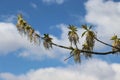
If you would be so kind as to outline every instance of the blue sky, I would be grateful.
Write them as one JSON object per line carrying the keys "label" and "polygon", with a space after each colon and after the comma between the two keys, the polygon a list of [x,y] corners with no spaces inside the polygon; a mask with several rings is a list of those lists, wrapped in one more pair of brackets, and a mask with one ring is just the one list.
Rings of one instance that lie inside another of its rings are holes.
{"label": "blue sky", "polygon": [[[87,79],[94,80],[119,80],[120,78],[118,75],[120,75],[120,59],[119,61],[120,56],[113,55],[101,56],[93,56],[93,59],[87,60],[83,59],[82,57],[82,62],[79,66],[79,64],[75,64],[72,58],[69,60],[65,62],[64,59],[69,56],[69,51],[55,47],[51,50],[47,51],[43,48],[42,44],[39,46],[34,45],[28,41],[25,37],[21,36],[18,33],[16,29],[15,25],[17,21],[17,14],[22,13],[24,17],[25,20],[37,31],[41,34],[48,33],[51,35],[56,43],[69,46],[69,42],[67,36],[68,29],[67,28],[69,24],[72,24],[78,27],[78,34],[82,35],[80,34],[84,31],[79,27],[83,24],[90,24],[95,25],[94,29],[97,33],[98,37],[102,40],[111,44],[110,37],[115,34],[120,34],[119,30],[120,30],[119,24],[120,20],[119,18],[120,16],[120,0],[18,0],[14,0],[10,1],[6,0],[1,0],[0,5],[0,36],[3,36],[0,39],[0,80],[49,80],[51,77],[51,80],[74,80],[89,80]],[[96,42],[95,50],[98,51],[108,51],[112,48],[106,47],[106,46]],[[81,39],[80,42],[83,43],[84,39]],[[101,69],[103,72],[103,74],[100,73]],[[117,75],[113,75],[114,72]],[[95,72],[98,74],[93,74]],[[62,73],[65,75],[60,75]],[[92,63],[93,65],[90,64]],[[88,78],[85,77],[87,76]],[[58,77],[59,79],[56,78]]]}

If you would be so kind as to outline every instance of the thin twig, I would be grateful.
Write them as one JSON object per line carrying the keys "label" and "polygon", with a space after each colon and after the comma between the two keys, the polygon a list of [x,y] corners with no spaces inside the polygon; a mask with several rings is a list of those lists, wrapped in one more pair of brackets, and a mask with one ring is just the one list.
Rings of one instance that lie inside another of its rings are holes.
{"label": "thin twig", "polygon": [[68,57],[69,58],[64,59],[64,61],[65,61],[72,57],[74,54],[73,54]]}
{"label": "thin twig", "polygon": [[60,45],[53,43],[51,44],[58,47],[60,47],[66,49],[73,50],[73,47],[68,47]]}
{"label": "thin twig", "polygon": [[108,46],[118,49],[120,52],[120,48],[116,47],[113,46],[109,44],[102,41],[95,37],[95,41],[96,40],[101,43]]}

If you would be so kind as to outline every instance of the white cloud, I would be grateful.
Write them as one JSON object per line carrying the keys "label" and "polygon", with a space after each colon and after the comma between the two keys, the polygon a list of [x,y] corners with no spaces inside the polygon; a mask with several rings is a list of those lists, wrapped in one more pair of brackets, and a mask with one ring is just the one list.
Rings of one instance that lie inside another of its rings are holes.
{"label": "white cloud", "polygon": [[[65,57],[69,54],[68,51],[69,50],[62,49],[54,46],[53,49],[49,50],[45,50],[45,49],[42,44],[42,42],[40,46],[36,45],[33,45],[35,44],[29,42],[25,36],[20,36],[20,35],[17,30],[15,25],[11,23],[0,23],[0,34],[1,32],[0,37],[1,35],[0,42],[0,55],[2,55],[10,53],[17,51],[19,51],[19,49],[22,49],[22,51],[20,51],[18,55],[22,57],[33,59],[39,60],[43,59],[47,57],[52,58],[61,59],[61,57],[63,61],[64,60],[63,57]],[[62,24],[56,26],[59,26],[62,30],[61,38],[59,39],[56,37],[52,35],[50,36],[53,38],[53,42],[57,43],[62,45],[69,46],[69,44],[67,36],[67,32],[66,32],[67,30],[66,25]]]}
{"label": "white cloud", "polygon": [[[110,43],[110,39],[112,35],[113,36],[115,34],[119,35],[120,33],[119,29],[120,30],[119,24],[120,26],[120,14],[119,16],[120,12],[120,2],[115,2],[112,0],[88,0],[85,4],[86,9],[87,13],[85,17],[86,22],[90,23],[97,26],[96,29],[98,37],[102,40],[106,42]],[[98,44],[101,45],[98,47],[104,46],[102,45]]]}
{"label": "white cloud", "polygon": [[44,3],[51,4],[55,3],[58,4],[62,4],[66,1],[64,0],[42,0]]}
{"label": "white cloud", "polygon": [[30,3],[31,6],[36,9],[37,7],[38,6],[34,3]]}
{"label": "white cloud", "polygon": [[[62,59],[68,55],[69,55],[69,51],[67,50],[56,47],[52,47],[54,48],[50,50],[49,51],[45,50],[43,46],[36,46],[32,44],[29,43],[29,41],[19,35],[16,29],[14,24],[8,23],[0,23],[0,32],[1,32],[0,36],[4,36],[0,39],[0,44],[3,44],[1,45],[0,46],[0,54],[5,54],[13,52],[18,50],[22,48],[23,49],[25,49],[18,55],[26,58],[37,59],[42,59],[46,57],[55,58],[59,58],[60,60],[62,56]],[[109,42],[110,36],[111,36],[115,33],[119,34],[119,28],[118,26],[120,25],[119,21],[120,21],[118,13],[120,13],[119,8],[120,8],[119,5],[120,3],[115,2],[111,1],[95,0],[90,0],[84,5],[86,6],[87,14],[85,17],[86,21],[93,24],[97,26],[96,29],[96,30],[98,33],[98,37],[103,40],[107,42]],[[70,44],[68,40],[67,31],[68,33],[67,25],[63,24],[57,25],[61,30],[62,31],[61,35],[59,39],[53,35],[51,35],[53,39],[53,42],[63,45],[69,46]],[[78,28],[78,33],[80,37],[82,35],[80,35],[83,31],[82,29]],[[80,44],[81,46],[83,42],[84,40],[84,38],[80,40]],[[100,44],[97,44],[99,48],[102,47]],[[102,34],[100,33],[104,33],[104,35]],[[108,9],[111,8],[112,10]]]}
{"label": "white cloud", "polygon": [[[23,52],[23,53],[20,54],[20,56],[25,57],[36,59],[40,59],[40,57],[42,58],[48,57],[52,58],[61,59],[61,57],[63,61],[64,59],[63,58],[67,56],[68,52],[68,50],[53,46],[53,49],[47,50],[45,50],[45,49],[42,44],[42,42],[40,46],[34,46],[36,45],[29,47],[29,52],[28,50]],[[60,39],[59,39],[53,35],[49,35],[53,38],[53,42],[61,45],[69,46],[69,42],[67,36],[67,30],[69,30],[65,27],[68,25],[62,24],[58,25],[57,26],[62,30],[61,37]],[[45,56],[43,57],[40,56]]]}
{"label": "white cloud", "polygon": [[108,64],[107,62],[95,59],[89,61],[84,63],[85,64],[70,66],[66,67],[62,68],[64,67],[55,68],[51,67],[52,68],[42,68],[35,70],[31,70],[26,73],[19,75],[15,75],[11,73],[0,73],[0,78],[6,80],[89,80],[87,79],[92,80],[120,80],[120,64]]}
{"label": "white cloud", "polygon": [[0,48],[0,54],[6,54],[6,53],[14,51],[20,48],[21,46],[22,48],[22,43],[23,39],[19,36],[16,29],[14,25],[10,23],[0,23],[0,37],[1,35],[0,41],[0,45],[1,43]]}

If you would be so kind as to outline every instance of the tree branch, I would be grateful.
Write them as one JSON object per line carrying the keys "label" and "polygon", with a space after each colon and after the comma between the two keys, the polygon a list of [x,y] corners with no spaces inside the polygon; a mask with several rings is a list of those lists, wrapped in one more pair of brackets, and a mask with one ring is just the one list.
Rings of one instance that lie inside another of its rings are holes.
{"label": "tree branch", "polygon": [[[30,42],[31,42],[31,38],[34,38],[32,40],[35,42],[34,40],[37,39],[34,37],[38,36],[37,37],[43,40],[50,45],[47,45],[47,49],[48,48],[50,47],[51,49],[53,44],[54,46],[62,48],[67,49],[71,51],[77,50],[76,49],[80,51],[79,53],[74,54],[70,54],[70,56],[63,61],[65,61],[72,57],[73,56],[80,53],[90,54],[101,55],[105,55],[112,54],[120,52],[120,48],[118,47],[113,46],[100,40],[96,37],[94,37],[95,40],[103,44],[116,49],[116,51],[111,51],[103,52],[99,52],[89,51],[89,49],[87,50],[78,49],[76,44],[75,43],[76,47],[77,48],[71,47],[73,46],[69,47],[57,44],[52,42],[52,38],[49,37],[49,34],[44,34],[44,37],[41,37],[39,34],[35,33],[34,29],[30,26],[28,26],[30,25],[25,22],[27,21],[24,21],[24,18],[23,20],[21,15],[20,14],[18,18],[20,18],[22,19],[22,22],[21,21],[20,19],[18,19],[18,23],[16,24],[19,24],[21,29],[22,30],[19,30],[19,28],[17,25],[17,29],[20,31],[23,33],[23,32],[27,32],[27,33],[32,35],[27,36],[30,38]],[[84,28],[84,29],[92,33],[92,37],[94,35],[92,31],[91,32],[89,27],[88,29],[86,25],[82,27]],[[75,29],[76,32],[77,30],[78,29],[73,26],[70,26],[74,28],[73,29],[71,27],[71,30],[74,30]],[[83,36],[86,32],[85,32],[81,35]],[[75,41],[73,42],[76,42],[76,39],[74,39]],[[78,35],[77,38],[78,39],[79,39]],[[73,33],[76,34],[76,33],[77,32]],[[46,47],[45,44],[44,47]],[[25,27],[24,29],[22,28]],[[22,24],[22,27],[21,25]]]}
{"label": "tree branch", "polygon": [[[117,52],[119,51],[115,51],[103,52],[94,52],[81,50],[81,52],[85,52],[87,55],[89,53],[99,55],[105,55],[112,54]],[[65,61],[69,59],[73,56],[75,55],[73,54],[71,55],[65,59],[63,60]]]}
{"label": "tree branch", "polygon": [[73,56],[75,55],[73,54],[71,55],[65,59],[63,60],[65,61],[69,59]]}
{"label": "tree branch", "polygon": [[[120,48],[116,47],[113,46],[104,42],[100,40],[95,37],[95,41],[96,40],[101,43],[114,48],[118,49],[118,51],[114,51],[100,52],[88,51],[84,50],[80,50],[82,54],[84,51],[86,54],[89,53],[97,55],[104,55],[113,54],[119,52]],[[69,47],[57,44],[52,42],[51,44],[57,47],[58,47],[70,50],[74,50],[74,48],[73,47]],[[72,57],[74,55],[70,55],[69,57],[64,60],[66,60]],[[43,39],[43,37],[39,37],[42,39]]]}
{"label": "tree branch", "polygon": [[[82,52],[80,53],[85,52],[86,54],[89,53],[99,55],[104,55],[111,54],[119,52],[120,51],[113,51],[101,52],[96,52],[92,51],[80,50]],[[68,47],[60,45],[53,43],[52,42],[53,45],[59,47],[70,50],[74,50],[74,48],[72,47]]]}
{"label": "tree branch", "polygon": [[116,47],[113,46],[100,40],[98,38],[94,37],[95,39],[96,40],[101,43],[108,46],[118,49],[120,52],[120,48]]}
{"label": "tree branch", "polygon": [[73,50],[74,50],[73,47],[68,47],[60,45],[53,43],[52,44],[52,45],[66,49]]}
{"label": "tree branch", "polygon": [[119,51],[114,51],[102,52],[97,52],[89,51],[81,50],[81,52],[85,52],[86,54],[89,53],[99,55],[105,55],[112,54],[117,52]]}

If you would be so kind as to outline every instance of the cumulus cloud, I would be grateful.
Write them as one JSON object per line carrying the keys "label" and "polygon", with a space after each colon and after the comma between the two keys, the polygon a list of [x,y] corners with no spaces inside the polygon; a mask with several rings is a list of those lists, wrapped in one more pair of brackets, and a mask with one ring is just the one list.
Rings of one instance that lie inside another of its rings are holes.
{"label": "cumulus cloud", "polygon": [[[97,26],[96,29],[98,37],[102,40],[106,42],[110,43],[110,39],[112,35],[113,36],[115,34],[119,35],[120,33],[119,29],[120,30],[119,24],[120,26],[120,17],[119,19],[120,15],[119,16],[120,12],[120,2],[115,2],[112,0],[88,0],[85,4],[85,6],[87,13],[85,16],[85,18],[86,22],[90,23],[96,26]],[[98,44],[100,45],[99,47],[102,45]]]}
{"label": "cumulus cloud", "polygon": [[[22,36],[19,34],[17,30],[15,25],[11,23],[2,23],[1,21],[0,26],[0,34],[1,32],[0,37],[1,35],[0,42],[0,55],[8,54],[19,50],[21,51],[18,54],[18,56],[27,58],[39,60],[43,59],[47,57],[48,59],[48,57],[51,58],[62,58],[63,60],[63,57],[67,56],[68,50],[62,49],[54,46],[53,49],[47,50],[45,50],[45,49],[42,44],[42,42],[40,46],[38,45],[34,45],[34,44],[29,42],[29,41],[24,35]],[[56,37],[52,35],[49,35],[53,38],[53,42],[55,42],[55,43],[67,46],[71,45],[70,44],[67,37],[67,25],[63,24],[59,24],[61,25],[57,25],[62,31],[61,38],[59,39]]]}
{"label": "cumulus cloud", "polygon": [[0,37],[1,35],[0,41],[0,45],[1,43],[0,48],[0,54],[6,54],[6,53],[14,51],[23,46],[22,45],[23,40],[18,34],[14,24],[8,23],[0,23],[0,34],[1,32]]}
{"label": "cumulus cloud", "polygon": [[66,1],[64,0],[42,0],[44,3],[51,4],[55,3],[58,4],[62,4]]}
{"label": "cumulus cloud", "polygon": [[[1,32],[0,36],[2,36],[2,38],[0,38],[0,44],[3,44],[1,45],[0,46],[0,54],[5,54],[10,53],[16,51],[20,49],[22,49],[22,52],[19,53],[19,56],[27,58],[38,59],[38,60],[46,57],[55,58],[67,57],[65,56],[70,53],[68,52],[70,51],[56,47],[52,47],[54,48],[50,50],[49,51],[45,50],[41,43],[41,46],[36,46],[30,43],[29,42],[26,38],[21,37],[16,29],[14,24],[10,23],[0,23],[0,32]],[[96,29],[98,37],[104,41],[107,42],[109,42],[110,36],[112,36],[114,33],[119,34],[119,28],[120,22],[119,24],[120,18],[119,20],[120,15],[117,15],[120,13],[119,8],[120,8],[119,5],[120,3],[118,2],[109,1],[99,0],[88,0],[85,4],[85,5],[87,12],[87,13],[85,17],[86,22],[93,24],[97,26]],[[67,25],[63,24],[59,24],[61,25],[56,25],[62,32],[60,38],[55,37],[54,35],[49,35],[53,38],[53,42],[63,45],[70,46],[70,45],[67,34],[68,34],[67,31],[68,33]],[[81,36],[80,34],[82,34],[83,30],[79,28],[78,29],[78,34]],[[81,39],[80,38],[80,45],[82,45],[81,43],[83,43],[84,39],[85,38]],[[102,45],[98,44],[99,46],[97,47],[100,47]],[[102,34],[100,33],[104,33],[104,35]],[[80,47],[82,46],[78,46]],[[109,9],[110,8],[112,9]]]}
{"label": "cumulus cloud", "polygon": [[[31,58],[40,59],[40,57],[42,58],[48,57],[51,58],[58,58],[56,59],[60,58],[58,59],[62,58],[62,59],[67,56],[68,52],[68,50],[53,46],[53,49],[47,50],[45,50],[45,49],[42,44],[42,42],[40,46],[31,45],[33,46],[29,47],[29,52],[28,50],[26,51],[25,51],[18,56],[26,57],[30,58],[31,56]],[[53,42],[61,45],[69,46],[70,44],[67,37],[67,33],[68,29],[67,30],[67,25],[63,24],[59,24],[61,25],[57,25],[55,26],[60,28],[58,29],[61,29],[62,32],[60,38],[59,39],[55,36],[53,35],[49,35],[53,38]],[[45,56],[43,57],[40,56]]]}
{"label": "cumulus cloud", "polygon": [[120,80],[120,64],[115,63],[113,64],[108,64],[107,62],[95,59],[88,61],[83,64],[79,65],[70,66],[66,67],[62,67],[52,68],[54,67],[46,68],[42,68],[35,70],[31,70],[26,73],[19,75],[15,75],[11,73],[0,73],[0,78],[6,80],[89,80],[87,79],[92,80]]}

